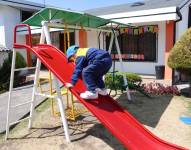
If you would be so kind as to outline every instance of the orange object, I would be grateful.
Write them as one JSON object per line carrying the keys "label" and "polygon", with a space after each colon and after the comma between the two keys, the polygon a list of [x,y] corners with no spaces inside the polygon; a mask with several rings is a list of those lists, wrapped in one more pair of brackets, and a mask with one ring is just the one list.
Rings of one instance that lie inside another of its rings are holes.
{"label": "orange object", "polygon": [[125,30],[125,33],[128,33],[129,29],[127,28],[125,28],[124,32]]}
{"label": "orange object", "polygon": [[170,67],[169,68],[167,64],[169,53],[174,44],[173,42],[174,38],[174,21],[169,21],[167,22],[166,23],[166,38],[165,42],[166,40],[165,49],[165,79],[172,79],[172,69]]}
{"label": "orange object", "polygon": [[143,27],[139,27],[139,34],[142,34],[143,32]]}
{"label": "orange object", "polygon": [[79,47],[85,48],[86,46],[87,48],[87,33],[84,29],[80,29],[79,32]]}
{"label": "orange object", "polygon": [[159,29],[158,30],[158,26],[155,26],[154,28],[154,32],[157,33],[158,33]]}

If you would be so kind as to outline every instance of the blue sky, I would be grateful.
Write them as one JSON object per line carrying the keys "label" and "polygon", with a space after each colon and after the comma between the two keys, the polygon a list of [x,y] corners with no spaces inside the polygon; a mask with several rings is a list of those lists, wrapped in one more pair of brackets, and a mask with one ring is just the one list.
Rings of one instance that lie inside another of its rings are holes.
{"label": "blue sky", "polygon": [[30,1],[40,3],[44,3],[44,1],[45,1],[46,5],[49,5],[58,7],[67,9],[69,8],[73,10],[80,10],[80,11],[89,9],[101,7],[114,5],[127,3],[131,3],[136,1],[140,1],[140,0],[27,0]]}

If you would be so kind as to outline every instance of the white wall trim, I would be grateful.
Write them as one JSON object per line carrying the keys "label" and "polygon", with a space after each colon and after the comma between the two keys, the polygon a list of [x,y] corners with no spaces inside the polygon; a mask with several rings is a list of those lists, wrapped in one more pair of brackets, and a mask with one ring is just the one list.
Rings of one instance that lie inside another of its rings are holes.
{"label": "white wall trim", "polygon": [[25,8],[35,10],[39,10],[45,7],[44,6],[44,5],[37,3],[30,2],[28,1],[29,2],[23,1],[9,0],[8,1],[4,0],[0,0],[0,5],[10,6],[14,7]]}
{"label": "white wall trim", "polygon": [[164,21],[172,20],[176,20],[177,16],[177,14],[175,13],[171,13],[173,14],[167,14],[157,15],[145,16],[135,17],[129,18],[117,19],[113,19],[113,21],[114,21],[126,24],[129,23],[138,23],[149,22]]}
{"label": "white wall trim", "polygon": [[159,14],[170,13],[174,13],[176,12],[176,8],[175,6],[173,7],[168,7],[162,8],[152,9],[137,11],[128,12],[118,13],[111,14],[105,15],[100,15],[99,17],[105,18],[108,19],[120,18],[125,17],[134,17],[138,16],[153,15]]}

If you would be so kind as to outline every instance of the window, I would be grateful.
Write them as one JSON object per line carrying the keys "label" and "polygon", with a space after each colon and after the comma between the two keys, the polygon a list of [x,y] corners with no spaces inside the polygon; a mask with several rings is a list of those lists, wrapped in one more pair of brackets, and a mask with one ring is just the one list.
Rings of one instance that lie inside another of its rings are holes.
{"label": "window", "polygon": [[[123,60],[132,61],[148,61],[153,62],[157,61],[157,51],[158,31],[158,26],[154,25],[152,26],[141,26],[137,28],[130,28],[120,29],[120,34],[118,37],[119,44],[121,51]],[[113,45],[112,49],[113,53],[112,55],[113,59],[118,59],[119,56],[118,56],[115,46]],[[109,48],[109,44],[110,36],[107,35],[106,38],[106,45],[107,49]]]}
{"label": "window", "polygon": [[21,11],[21,22],[22,22],[26,20],[32,16],[34,12],[26,11]]}

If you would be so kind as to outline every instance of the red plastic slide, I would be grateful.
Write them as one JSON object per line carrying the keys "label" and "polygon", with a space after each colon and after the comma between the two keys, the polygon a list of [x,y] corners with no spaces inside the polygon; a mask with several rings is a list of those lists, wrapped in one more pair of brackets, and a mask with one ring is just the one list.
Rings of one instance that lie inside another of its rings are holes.
{"label": "red plastic slide", "polygon": [[[140,124],[139,122],[126,111],[114,100],[109,96],[100,96],[97,100],[86,101],[79,96],[81,92],[85,92],[86,88],[82,80],[79,80],[75,86],[70,90],[79,100],[82,103],[87,107],[89,111],[93,113],[106,128],[120,141],[129,149],[136,150],[181,150],[185,149],[185,148],[171,144],[160,139],[154,135]],[[29,49],[41,60],[44,65],[56,75],[59,80],[63,83],[69,82],[75,65],[71,63],[67,63],[67,59],[65,55],[61,51],[54,47],[49,45],[42,44],[32,48],[25,46]],[[20,45],[15,44],[15,48],[16,47]]]}

